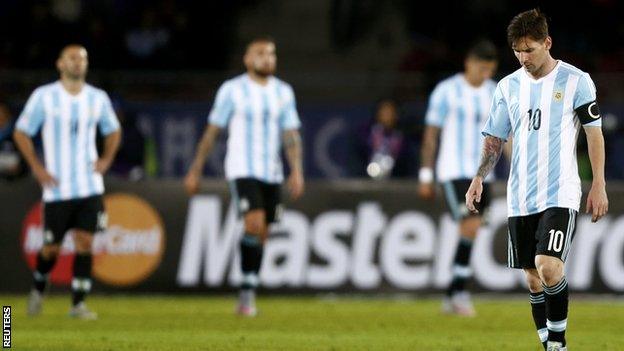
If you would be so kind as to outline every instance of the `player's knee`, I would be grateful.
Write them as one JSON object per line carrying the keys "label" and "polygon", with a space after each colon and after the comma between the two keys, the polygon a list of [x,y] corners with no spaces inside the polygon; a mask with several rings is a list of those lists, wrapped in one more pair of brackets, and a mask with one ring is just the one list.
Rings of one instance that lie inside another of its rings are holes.
{"label": "player's knee", "polygon": [[476,237],[479,228],[481,224],[481,218],[476,216],[472,216],[467,218],[466,218],[460,222],[460,234],[465,237],[472,239]]}
{"label": "player's knee", "polygon": [[76,231],[74,235],[76,250],[77,252],[82,253],[86,253],[91,252],[93,241],[93,235],[89,233],[80,231]]}
{"label": "player's knee", "polygon": [[525,271],[526,277],[526,281],[530,292],[535,293],[540,292],[543,290],[542,286],[541,281],[537,272],[533,272]]}
{"label": "player's knee", "polygon": [[245,224],[245,232],[248,233],[262,237],[264,234],[266,230],[266,225],[262,222],[264,221],[251,221],[251,222]]}
{"label": "player's knee", "polygon": [[542,282],[547,286],[552,286],[559,282],[563,276],[563,269],[562,265],[556,263],[549,260],[538,265],[538,272]]}
{"label": "player's knee", "polygon": [[245,216],[245,232],[262,237],[266,230],[266,224],[262,213],[251,213]]}
{"label": "player's knee", "polygon": [[52,244],[48,245],[45,245],[42,247],[41,254],[44,258],[48,260],[57,258],[60,252],[60,245],[56,244]]}

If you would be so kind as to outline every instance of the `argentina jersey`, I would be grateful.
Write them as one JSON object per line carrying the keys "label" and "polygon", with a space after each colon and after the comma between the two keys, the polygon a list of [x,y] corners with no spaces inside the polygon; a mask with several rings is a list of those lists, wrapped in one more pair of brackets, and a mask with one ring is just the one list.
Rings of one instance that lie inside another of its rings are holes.
{"label": "argentina jersey", "polygon": [[43,191],[43,202],[49,202],[82,198],[104,193],[103,179],[101,174],[95,172],[94,165],[98,158],[96,146],[96,125],[103,135],[107,135],[119,129],[119,123],[113,109],[109,98],[105,92],[86,84],[79,94],[74,96],[67,92],[59,81],[37,88],[29,98],[16,124],[16,128],[32,137],[41,129],[46,170],[58,181],[58,187],[45,187]]}
{"label": "argentina jersey", "polygon": [[269,78],[268,83],[263,86],[251,80],[247,74],[243,74],[222,84],[217,93],[215,102],[208,118],[208,122],[221,128],[228,127],[228,134],[227,149],[225,159],[225,175],[228,180],[240,178],[253,178],[269,183],[281,183],[284,177],[281,156],[281,144],[282,132],[286,130],[299,129],[300,121],[297,111],[294,93],[290,85],[274,77]]}
{"label": "argentina jersey", "polygon": [[[497,87],[487,123],[483,131],[484,135],[490,135],[506,140],[511,133],[513,137],[511,166],[507,189],[508,209],[508,216],[523,216],[541,212],[552,207],[561,207],[579,210],[581,194],[581,182],[578,174],[576,154],[576,143],[581,123],[575,109],[596,101],[596,90],[593,82],[588,74],[562,61],[558,61],[554,69],[544,77],[535,80],[522,68],[501,80]],[[600,115],[596,113],[583,125],[601,127]]]}
{"label": "argentina jersey", "polygon": [[[470,86],[461,72],[438,83],[430,97],[425,118],[426,125],[437,127],[441,129],[440,144],[436,167],[436,174],[439,182],[461,179],[470,179],[477,173],[484,138],[481,131],[485,123],[496,85],[495,81],[487,80],[479,87]],[[491,175],[485,181],[491,180]]]}

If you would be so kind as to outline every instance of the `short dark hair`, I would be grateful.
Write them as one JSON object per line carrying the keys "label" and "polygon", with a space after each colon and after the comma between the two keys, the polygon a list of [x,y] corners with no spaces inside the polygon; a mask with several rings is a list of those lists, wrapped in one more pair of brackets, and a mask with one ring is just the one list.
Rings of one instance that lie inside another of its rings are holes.
{"label": "short dark hair", "polygon": [[250,40],[248,42],[246,46],[246,50],[248,50],[253,44],[258,43],[271,43],[275,44],[275,42],[274,38],[268,35],[261,35],[254,37]]}
{"label": "short dark hair", "polygon": [[497,48],[491,41],[484,39],[480,39],[472,44],[466,53],[466,57],[471,58],[475,58],[479,60],[488,61],[494,61],[498,60]]}
{"label": "short dark hair", "polygon": [[533,9],[521,13],[515,16],[511,21],[507,29],[507,38],[509,46],[513,46],[516,41],[524,37],[529,37],[534,40],[539,41],[546,39],[548,36],[548,25],[546,17],[539,9]]}

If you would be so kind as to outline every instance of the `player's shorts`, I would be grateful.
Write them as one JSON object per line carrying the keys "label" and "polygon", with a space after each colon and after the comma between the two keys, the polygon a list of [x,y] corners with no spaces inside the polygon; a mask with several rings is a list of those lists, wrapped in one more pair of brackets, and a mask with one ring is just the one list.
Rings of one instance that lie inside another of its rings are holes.
{"label": "player's shorts", "polygon": [[535,263],[535,255],[545,255],[560,258],[564,263],[569,253],[574,235],[577,212],[573,209],[554,207],[539,213],[525,216],[509,217],[508,222],[508,266],[512,268],[536,268]]}
{"label": "player's shorts", "polygon": [[279,220],[282,212],[281,195],[281,185],[264,182],[253,178],[238,178],[230,182],[230,186],[233,200],[236,204],[240,217],[251,210],[262,209],[265,211],[265,215],[266,223],[272,223]]}
{"label": "player's shorts", "polygon": [[453,217],[457,221],[472,216],[483,216],[485,210],[486,212],[490,202],[490,191],[488,182],[483,184],[483,191],[481,196],[481,200],[479,203],[475,203],[479,213],[475,214],[471,213],[466,206],[465,194],[466,194],[470,186],[472,179],[458,179],[445,182],[441,185],[443,185],[447,205]]}
{"label": "player's shorts", "polygon": [[78,229],[92,233],[105,229],[106,225],[106,217],[101,194],[90,197],[44,203],[44,244],[57,244],[61,243],[66,232],[71,229]]}

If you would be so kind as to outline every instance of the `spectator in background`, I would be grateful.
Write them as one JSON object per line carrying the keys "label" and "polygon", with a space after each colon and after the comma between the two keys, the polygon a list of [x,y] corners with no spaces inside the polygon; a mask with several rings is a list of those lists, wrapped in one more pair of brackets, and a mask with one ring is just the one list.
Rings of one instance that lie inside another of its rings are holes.
{"label": "spectator in background", "polygon": [[145,178],[146,174],[144,167],[146,154],[146,139],[143,133],[138,126],[135,112],[124,108],[123,103],[119,98],[113,100],[113,107],[120,123],[124,131],[119,151],[110,169],[111,174],[134,181],[137,181]]}
{"label": "spectator in background", "polygon": [[158,66],[160,57],[170,43],[171,37],[170,29],[161,24],[158,14],[153,9],[146,9],[142,15],[140,26],[129,30],[126,35],[125,41],[127,49],[130,55],[134,60],[142,65],[149,64],[154,64]]}
{"label": "spectator in background", "polygon": [[619,118],[613,114],[607,113],[602,116],[603,122],[603,127],[605,134],[605,139],[606,155],[614,155],[612,156],[607,156],[606,161],[606,175],[608,179],[624,179],[624,157],[620,156],[624,150],[624,125]]}
{"label": "spectator in background", "polygon": [[371,126],[367,128],[360,139],[362,141],[359,146],[360,153],[364,162],[360,163],[366,165],[365,174],[374,179],[382,179],[393,177],[408,176],[407,147],[407,140],[403,131],[399,128],[400,116],[398,103],[394,100],[386,98],[381,100],[377,103],[374,115],[374,119]]}
{"label": "spectator in background", "polygon": [[0,179],[7,180],[12,180],[22,176],[26,173],[25,162],[16,147],[12,137],[14,126],[11,113],[8,107],[4,104],[0,102]]}

